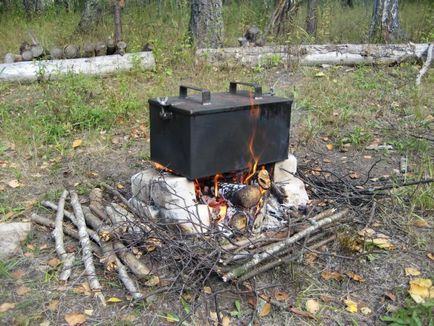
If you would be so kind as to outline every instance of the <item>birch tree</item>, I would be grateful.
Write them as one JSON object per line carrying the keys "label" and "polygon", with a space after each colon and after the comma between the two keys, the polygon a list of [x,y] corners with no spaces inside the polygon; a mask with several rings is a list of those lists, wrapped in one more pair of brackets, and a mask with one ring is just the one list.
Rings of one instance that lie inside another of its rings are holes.
{"label": "birch tree", "polygon": [[393,42],[397,40],[399,36],[400,32],[399,9],[399,5],[398,0],[374,0],[372,16],[368,35],[370,40],[374,36],[379,26],[380,26],[381,35],[386,42]]}

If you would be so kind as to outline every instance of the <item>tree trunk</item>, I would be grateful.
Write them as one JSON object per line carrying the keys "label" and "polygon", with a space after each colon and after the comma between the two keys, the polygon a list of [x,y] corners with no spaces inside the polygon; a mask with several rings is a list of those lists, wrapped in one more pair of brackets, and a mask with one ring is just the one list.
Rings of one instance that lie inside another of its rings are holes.
{"label": "tree trunk", "polygon": [[264,37],[270,34],[277,35],[285,35],[288,31],[289,22],[291,18],[296,12],[298,8],[300,1],[298,0],[276,0],[275,8],[265,30]]}
{"label": "tree trunk", "polygon": [[99,0],[86,0],[84,9],[82,13],[80,21],[78,27],[78,31],[82,33],[89,33],[99,22],[101,20],[102,12],[101,4]]}
{"label": "tree trunk", "polygon": [[312,36],[316,36],[317,24],[316,16],[317,10],[317,1],[315,0],[308,0],[308,5],[307,24],[307,33]]}
{"label": "tree trunk", "polygon": [[372,16],[368,35],[370,39],[374,36],[378,25],[378,21],[381,16],[381,32],[383,39],[387,42],[393,42],[397,40],[399,36],[400,31],[399,12],[399,5],[398,0],[374,0],[373,12]]}
{"label": "tree trunk", "polygon": [[122,33],[121,14],[121,8],[120,1],[118,0],[114,0],[114,13],[115,33],[115,44],[116,44],[121,41],[122,41]]}
{"label": "tree trunk", "polygon": [[223,46],[223,36],[224,30],[222,14],[222,0],[191,0],[191,11],[190,24],[189,26],[192,37],[198,48],[217,48]]}

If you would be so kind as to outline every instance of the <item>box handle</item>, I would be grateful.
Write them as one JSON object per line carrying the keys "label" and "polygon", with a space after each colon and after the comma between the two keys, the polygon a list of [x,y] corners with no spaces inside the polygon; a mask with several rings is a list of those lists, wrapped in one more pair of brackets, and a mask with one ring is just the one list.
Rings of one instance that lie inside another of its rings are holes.
{"label": "box handle", "polygon": [[187,98],[187,90],[190,89],[192,89],[201,92],[202,99],[201,102],[202,105],[206,105],[211,104],[211,94],[209,90],[205,89],[197,88],[199,87],[181,85],[179,91],[179,97],[182,98]]}
{"label": "box handle", "polygon": [[239,82],[231,81],[233,82],[230,82],[229,92],[232,94],[236,94],[237,92],[237,85],[243,85],[251,87],[253,87],[255,91],[254,94],[254,98],[257,99],[261,99],[262,97],[262,87],[259,85],[255,83]]}

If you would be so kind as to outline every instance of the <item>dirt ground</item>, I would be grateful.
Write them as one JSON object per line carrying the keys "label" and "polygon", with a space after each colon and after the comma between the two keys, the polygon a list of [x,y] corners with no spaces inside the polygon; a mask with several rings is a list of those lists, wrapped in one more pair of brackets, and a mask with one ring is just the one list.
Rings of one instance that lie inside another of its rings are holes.
{"label": "dirt ground", "polygon": [[[216,275],[209,280],[212,293],[204,293],[188,306],[195,311],[189,314],[176,295],[161,293],[149,296],[147,301],[134,305],[130,304],[127,294],[117,277],[98,267],[106,298],[114,297],[122,300],[107,307],[100,307],[83,284],[86,279],[79,260],[68,285],[60,285],[57,279],[59,266],[50,266],[50,260],[57,255],[48,229],[34,224],[31,236],[23,243],[21,252],[11,259],[0,262],[0,303],[14,303],[14,308],[0,314],[0,319],[4,325],[64,325],[66,313],[84,313],[86,317],[85,325],[153,325],[177,324],[168,321],[168,314],[187,317],[183,325],[201,325],[214,323],[216,310],[223,316],[230,316],[230,325],[380,325],[382,316],[388,315],[411,303],[408,293],[410,277],[406,276],[405,268],[412,267],[420,271],[420,277],[430,278],[434,277],[434,261],[428,255],[434,252],[434,215],[432,211],[420,211],[415,205],[411,209],[403,208],[411,205],[411,199],[402,194],[400,189],[384,197],[376,198],[376,209],[372,215],[371,205],[343,204],[351,207],[351,217],[340,226],[337,240],[315,253],[306,252],[300,261],[283,265],[252,280],[251,286],[272,298],[283,295],[283,304],[299,309],[292,312],[273,306],[269,314],[261,318],[250,304],[249,295],[235,285],[224,284]],[[149,139],[131,138],[129,128],[124,126],[109,136],[102,132],[88,147],[85,143],[66,155],[39,161],[18,153],[11,143],[1,156],[2,162],[12,162],[19,167],[22,186],[16,188],[4,187],[8,201],[24,203],[20,210],[8,212],[7,220],[28,220],[32,211],[51,218],[53,214],[39,205],[42,198],[57,200],[64,178],[73,179],[84,201],[90,189],[102,181],[117,186],[125,195],[129,195],[130,177],[149,164]],[[307,173],[313,168],[343,177],[340,182],[366,188],[382,185],[384,180],[402,181],[410,177],[418,162],[409,162],[409,175],[399,173],[402,154],[396,150],[366,150],[364,146],[345,143],[328,148],[331,141],[328,136],[317,137],[306,144],[302,122],[307,116],[306,109],[300,104],[294,109],[291,130],[290,150],[298,159],[300,172]],[[361,253],[351,250],[351,237],[366,226],[388,236],[396,248],[392,250],[373,248]],[[267,77],[278,81],[274,87],[279,91],[303,79],[300,75],[290,79],[282,78],[280,74]],[[319,303],[320,308],[313,320],[296,311],[306,311],[305,303],[310,298]],[[312,187],[308,187],[313,206],[323,203],[324,198],[316,198]],[[357,303],[357,313],[347,311],[346,299]],[[338,279],[325,280],[323,272],[338,272]],[[79,249],[77,242],[68,238],[67,244]],[[0,176],[5,180],[11,178],[4,169]],[[146,289],[147,293],[158,291],[157,287]],[[367,307],[370,311],[360,312],[362,307]],[[234,302],[240,302],[239,310]],[[361,276],[358,280],[350,275]],[[420,219],[427,223],[416,223]]]}

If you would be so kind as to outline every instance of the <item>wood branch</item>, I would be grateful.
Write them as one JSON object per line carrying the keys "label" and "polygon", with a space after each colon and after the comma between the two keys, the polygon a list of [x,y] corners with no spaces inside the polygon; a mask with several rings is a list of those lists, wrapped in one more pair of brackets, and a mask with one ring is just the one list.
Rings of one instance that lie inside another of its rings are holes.
{"label": "wood branch", "polygon": [[59,200],[58,205],[58,209],[56,214],[55,223],[55,227],[52,233],[55,240],[55,249],[58,256],[62,262],[62,269],[59,278],[60,281],[65,282],[68,280],[71,274],[73,262],[74,262],[75,256],[73,253],[67,253],[65,249],[63,236],[64,234],[63,228],[64,208],[66,198],[68,195],[68,191],[64,190]]}
{"label": "wood branch", "polygon": [[[41,216],[35,213],[32,213],[31,218],[32,222],[47,227],[51,229],[55,229],[55,221],[53,221],[47,218]],[[64,225],[63,230],[64,234],[65,234],[76,240],[80,239],[77,231],[69,227]],[[94,252],[96,256],[101,256],[101,249],[95,243],[91,243],[91,248],[93,253]]]}
{"label": "wood branch", "polygon": [[[282,264],[285,264],[295,260],[300,256],[301,252],[295,254],[291,252],[291,253],[284,256],[280,258],[276,258],[272,260],[272,261],[252,270],[247,273],[243,275],[239,278],[238,282],[242,282],[247,280],[253,277],[270,270]],[[333,235],[319,242],[309,246],[308,249],[315,250],[323,246],[336,239],[336,235]]]}
{"label": "wood branch", "polygon": [[263,169],[258,172],[257,179],[258,183],[262,189],[266,190],[270,189],[271,185],[271,179],[269,174],[267,170]]}
{"label": "wood branch", "polygon": [[[155,68],[155,60],[152,52],[139,52],[137,53],[127,53],[123,56],[119,55],[103,56],[88,58],[83,58],[56,60],[41,60],[37,62],[18,62],[6,64],[0,64],[0,82],[34,82],[41,79],[50,80],[61,78],[67,74],[79,74],[96,76],[100,76],[112,74],[123,71],[128,71],[132,69],[137,62],[141,68],[149,70]],[[33,57],[29,59],[24,58],[24,51],[23,54],[23,60],[31,60]],[[41,75],[41,71],[45,72]]]}
{"label": "wood branch", "polygon": [[[112,232],[112,228],[111,228],[103,223],[98,217],[93,214],[89,208],[84,206],[83,208],[82,206],[83,211],[86,221],[87,224],[92,227],[94,231],[96,231],[98,235],[102,241],[100,242],[105,242],[108,241],[113,238]],[[102,243],[101,244],[102,247]]]}
{"label": "wood branch", "polygon": [[349,211],[348,209],[345,209],[340,212],[327,218],[322,219],[315,223],[310,227],[288,238],[283,241],[276,243],[266,251],[259,254],[255,254],[250,261],[241,266],[237,267],[224,275],[223,275],[222,279],[226,282],[231,280],[237,278],[246,273],[252,268],[258,265],[267,259],[279,253],[284,250],[290,245],[296,242],[310,234],[315,231],[324,226],[340,219],[347,215]]}
{"label": "wood branch", "polygon": [[207,49],[198,49],[196,52],[197,61],[204,61],[212,64],[216,66],[237,66],[241,65],[246,66],[266,65],[268,59],[275,61],[275,57],[280,57],[283,63],[290,65],[293,64],[310,66],[329,65],[345,65],[349,66],[360,65],[388,65],[408,61],[420,60],[429,47],[429,44],[349,44],[327,45],[272,46],[233,48]]}
{"label": "wood branch", "polygon": [[233,184],[227,183],[219,183],[219,191],[222,196],[233,204],[236,205],[241,206],[245,208],[250,208],[255,206],[259,201],[262,195],[259,187],[252,185]]}
{"label": "wood branch", "polygon": [[279,204],[283,204],[285,201],[287,197],[287,196],[283,190],[277,185],[273,182],[271,184],[270,191],[272,195],[276,198]]}
{"label": "wood branch", "polygon": [[95,294],[95,295],[101,302],[105,307],[105,299],[101,291],[102,289],[96,274],[90,243],[90,238],[87,229],[85,219],[79,199],[77,194],[74,189],[70,189],[71,202],[77,222],[78,231],[80,238],[80,242],[82,249],[82,259],[84,264],[85,270],[90,287]]}
{"label": "wood branch", "polygon": [[[66,210],[64,210],[64,216],[66,216],[78,229],[78,223],[76,218],[74,214]],[[94,241],[98,244],[100,244],[100,240],[101,241],[99,236],[95,231],[88,228],[87,232],[92,239]],[[58,209],[57,205],[49,201],[43,201],[42,204],[44,207],[49,208],[55,211],[59,210]]]}
{"label": "wood branch", "polygon": [[145,278],[151,275],[151,270],[142,262],[135,257],[120,241],[114,241],[114,248],[116,252],[124,263],[131,271],[134,275],[140,279]]}
{"label": "wood branch", "polygon": [[[96,210],[97,211],[103,212],[104,211],[103,198],[103,192],[101,188],[93,188],[90,193],[89,196],[90,202],[89,207],[92,211]],[[103,221],[107,218],[103,217],[99,216]]]}
{"label": "wood branch", "polygon": [[242,211],[237,211],[231,218],[228,224],[233,229],[234,229],[239,232],[245,231],[248,225],[248,216]]}
{"label": "wood branch", "polygon": [[422,77],[425,75],[428,70],[430,66],[432,61],[433,53],[434,43],[431,43],[427,51],[427,58],[421,69],[418,74],[416,80],[416,86],[420,86]]}

